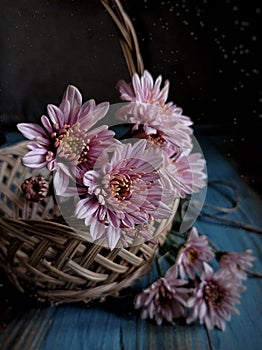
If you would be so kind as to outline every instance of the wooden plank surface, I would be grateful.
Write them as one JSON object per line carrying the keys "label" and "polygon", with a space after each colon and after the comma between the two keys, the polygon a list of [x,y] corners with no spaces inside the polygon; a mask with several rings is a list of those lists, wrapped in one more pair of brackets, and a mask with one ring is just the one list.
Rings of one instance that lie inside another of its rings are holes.
{"label": "wooden plank surface", "polygon": [[[233,316],[232,321],[227,323],[226,331],[222,332],[216,329],[209,332],[202,326],[195,324],[188,326],[181,324],[174,326],[166,324],[160,327],[152,322],[140,320],[139,313],[133,309],[133,297],[141,288],[153,281],[156,276],[155,266],[145,279],[126,291],[126,296],[117,299],[109,298],[103,303],[96,302],[88,306],[81,304],[52,306],[39,304],[28,299],[13,288],[1,272],[0,277],[0,350],[33,350],[68,349],[72,350],[85,349],[110,350],[143,349],[177,349],[190,350],[199,349],[244,350],[248,349],[257,350],[261,348],[262,340],[261,318],[262,314],[262,279],[251,277],[245,283],[247,290],[242,295],[241,303],[238,307],[241,316]],[[212,138],[201,138],[200,142],[207,161],[209,179],[222,179],[233,182],[239,190],[241,199],[239,211],[226,216],[231,218],[262,227],[261,202],[251,190],[245,185],[240,176],[227,160],[219,153]],[[195,224],[201,232],[208,235],[222,249],[240,251],[251,248],[257,258],[254,269],[262,271],[262,262],[261,237],[257,234],[216,222],[201,216]],[[226,206],[230,204],[224,189],[209,188],[206,199],[207,203]]]}

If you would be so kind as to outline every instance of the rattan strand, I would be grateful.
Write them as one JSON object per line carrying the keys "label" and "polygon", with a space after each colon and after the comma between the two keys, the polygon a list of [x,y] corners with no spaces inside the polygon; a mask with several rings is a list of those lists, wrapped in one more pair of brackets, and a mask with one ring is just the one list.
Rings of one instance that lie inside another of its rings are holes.
{"label": "rattan strand", "polygon": [[142,58],[135,30],[130,19],[127,14],[124,10],[119,0],[101,0],[101,2],[108,12],[114,21],[117,26],[119,30],[119,39],[124,55],[129,72],[130,76],[132,77],[134,73],[142,74],[144,69],[143,61]]}

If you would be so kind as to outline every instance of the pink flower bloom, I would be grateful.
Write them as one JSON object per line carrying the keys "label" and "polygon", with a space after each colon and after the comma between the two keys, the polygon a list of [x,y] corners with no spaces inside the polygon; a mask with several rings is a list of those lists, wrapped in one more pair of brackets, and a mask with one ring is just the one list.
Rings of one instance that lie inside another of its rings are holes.
{"label": "pink flower bloom", "polygon": [[96,105],[93,99],[82,104],[82,97],[78,89],[73,86],[68,86],[59,107],[52,105],[47,106],[48,116],[42,116],[41,120],[43,127],[36,124],[19,123],[17,126],[20,132],[27,138],[33,141],[28,144],[30,150],[23,158],[24,165],[33,168],[41,168],[47,166],[50,171],[58,170],[54,178],[54,186],[59,194],[67,186],[70,173],[70,167],[85,163],[89,166],[93,164],[98,155],[113,142],[114,132],[108,130],[106,125],[90,130],[97,122],[104,117],[107,112],[109,105],[107,102]]}
{"label": "pink flower bloom", "polygon": [[90,227],[90,234],[94,240],[106,236],[111,249],[114,248],[118,241],[124,228],[133,228],[137,225],[141,225],[146,223],[153,218],[167,218],[171,213],[169,206],[173,197],[166,195],[161,185],[159,172],[157,171],[162,161],[162,155],[158,150],[146,149],[146,140],[141,140],[134,144],[118,145],[113,152],[112,157],[103,163],[100,169],[87,171],[84,175],[83,184],[87,187],[89,194],[86,198],[82,199],[77,203],[76,210],[76,216],[81,219],[85,219],[85,224]]}
{"label": "pink flower bloom", "polygon": [[[210,249],[208,245],[208,241],[206,236],[204,235],[199,236],[197,229],[194,226],[191,230],[186,242],[182,246],[179,251],[177,256],[176,263],[173,268],[173,270],[177,268],[181,277],[184,278],[187,276],[191,279],[195,279],[195,271],[202,272],[203,270],[203,261],[208,261],[214,257],[213,253]],[[172,271],[168,272],[171,273]]]}
{"label": "pink flower bloom", "polygon": [[141,314],[141,318],[145,320],[148,316],[151,319],[155,319],[157,324],[161,325],[164,319],[169,322],[173,324],[173,319],[178,318],[185,316],[185,307],[188,297],[189,289],[181,287],[187,283],[187,282],[181,279],[176,279],[169,281],[165,278],[160,278],[152,284],[149,288],[145,289],[142,293],[137,296],[135,300],[135,308],[137,309],[142,308]]}
{"label": "pink flower bloom", "polygon": [[149,72],[145,70],[141,78],[136,74],[134,74],[131,85],[121,80],[118,84],[118,88],[121,94],[121,99],[130,103],[119,110],[118,118],[134,124],[133,132],[136,137],[146,138],[154,142],[168,151],[169,156],[173,154],[179,148],[192,150],[192,144],[190,136],[192,132],[191,126],[193,122],[187,117],[182,115],[182,109],[173,104],[172,102],[166,103],[169,89],[169,83],[167,80],[162,90],[160,88],[162,80],[160,75],[155,82]]}
{"label": "pink flower bloom", "polygon": [[192,125],[191,119],[182,115],[182,109],[173,104],[173,102],[166,103],[168,97],[169,89],[169,82],[170,81],[166,80],[162,89],[160,87],[162,82],[162,78],[161,74],[156,80],[155,83],[150,73],[146,69],[140,78],[135,72],[132,79],[132,84],[129,84],[122,80],[118,82],[117,87],[121,95],[120,98],[124,101],[137,103],[139,105],[144,104],[158,106],[162,108],[162,113],[166,115],[171,114],[180,119],[180,122],[186,125]]}
{"label": "pink flower bloom", "polygon": [[131,132],[133,137],[145,139],[155,145],[161,148],[169,157],[181,150],[182,149],[189,151],[192,149],[192,139],[191,141],[192,129],[188,126],[192,123],[181,123],[180,114],[175,113],[168,115],[163,112],[162,108],[158,105],[139,104],[133,102],[121,107],[117,114],[117,118],[134,125]]}
{"label": "pink flower bloom", "polygon": [[224,331],[225,329],[225,320],[229,322],[232,313],[239,314],[239,312],[234,305],[240,303],[240,292],[244,290],[244,287],[239,285],[228,270],[221,269],[214,273],[212,268],[208,264],[204,263],[204,271],[201,276],[201,281],[198,286],[194,289],[193,296],[189,298],[187,305],[191,310],[190,314],[187,319],[187,323],[190,323],[199,318],[200,324],[205,324],[208,329],[216,327]]}
{"label": "pink flower bloom", "polygon": [[192,153],[187,156],[181,153],[171,159],[168,159],[163,167],[161,171],[163,180],[164,181],[163,185],[173,191],[174,195],[175,195],[181,198],[185,198],[187,194],[191,194],[197,192],[202,188],[206,187],[207,177],[205,170],[206,164],[204,159],[202,158],[200,153]]}
{"label": "pink flower bloom", "polygon": [[245,251],[247,252],[220,252],[216,254],[218,258],[220,266],[225,269],[228,269],[235,277],[236,278],[240,280],[245,280],[247,277],[247,273],[246,275],[245,269],[253,266],[253,262],[256,258],[251,255],[253,251],[249,249]]}

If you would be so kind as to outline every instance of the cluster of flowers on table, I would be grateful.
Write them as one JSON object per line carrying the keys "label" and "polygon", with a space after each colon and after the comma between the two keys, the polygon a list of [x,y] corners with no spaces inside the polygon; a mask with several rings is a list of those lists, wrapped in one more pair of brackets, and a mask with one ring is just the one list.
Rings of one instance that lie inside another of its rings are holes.
{"label": "cluster of flowers on table", "polygon": [[[161,89],[162,77],[158,77],[155,82],[146,70],[140,78],[136,73],[130,84],[120,80],[118,84],[121,100],[127,102],[116,112],[116,119],[130,126],[128,136],[125,140],[116,137],[115,131],[108,125],[98,125],[108,113],[109,102],[97,104],[92,99],[82,103],[82,96],[77,88],[69,85],[59,106],[48,105],[47,110],[48,114],[41,117],[42,126],[30,123],[19,123],[18,128],[23,135],[30,140],[28,146],[30,150],[23,158],[23,165],[32,168],[47,167],[53,174],[53,186],[57,196],[77,198],[73,215],[82,220],[89,227],[88,231],[94,241],[105,238],[110,248],[115,248],[118,243],[127,245],[126,237],[141,237],[154,242],[151,222],[155,219],[163,219],[172,216],[172,205],[176,197],[184,197],[206,186],[205,162],[200,153],[193,153],[191,120],[182,114],[182,110],[171,102],[167,102],[169,87],[168,80]],[[26,180],[22,187],[27,199],[41,201],[48,193],[48,184],[41,176]]]}
{"label": "cluster of flowers on table", "polygon": [[[196,227],[192,227],[188,234],[186,241],[179,245],[177,243],[178,252],[175,257],[175,262],[167,271],[164,277],[161,277],[140,294],[136,296],[135,305],[137,309],[142,308],[141,315],[143,319],[147,318],[154,319],[159,326],[165,320],[173,324],[178,319],[185,318],[188,324],[198,319],[200,323],[205,325],[209,329],[216,327],[225,331],[225,321],[230,321],[232,313],[239,314],[236,304],[240,303],[241,294],[245,289],[243,282],[247,277],[247,269],[251,267],[255,258],[251,255],[252,251],[239,252],[213,251],[210,246],[207,236],[199,234]],[[219,265],[218,269],[214,271],[210,264],[212,260],[218,261]]]}

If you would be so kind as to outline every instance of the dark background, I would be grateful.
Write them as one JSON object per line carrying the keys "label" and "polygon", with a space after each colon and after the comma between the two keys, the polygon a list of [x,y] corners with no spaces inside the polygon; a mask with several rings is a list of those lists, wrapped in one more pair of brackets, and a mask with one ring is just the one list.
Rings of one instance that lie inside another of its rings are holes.
{"label": "dark background", "polygon": [[142,54],[151,71],[157,75],[160,71],[171,80],[171,96],[179,105],[183,106],[185,113],[191,116],[195,123],[216,124],[224,123],[231,127],[240,123],[246,127],[250,125],[259,123],[262,117],[261,60],[261,25],[262,20],[261,1],[232,1],[228,0],[212,1],[152,1],[148,0],[143,2],[138,1],[132,2],[137,6],[130,6],[131,1],[126,1],[126,7],[136,26],[141,44]]}
{"label": "dark background", "polygon": [[[262,7],[261,1],[213,0],[194,1],[190,0],[158,0],[121,0],[134,25],[138,36],[145,67],[156,77],[160,74],[171,82],[170,99],[183,108],[184,114],[190,116],[196,127],[196,133],[222,135],[225,156],[239,159],[240,169],[247,181],[258,183],[261,178],[258,170],[261,163],[262,89],[261,84],[262,55],[260,51],[262,42],[261,37]],[[86,99],[93,97],[98,101],[108,100],[112,103],[119,102],[118,94],[114,87],[120,78],[129,79],[123,56],[118,41],[117,30],[108,14],[98,0],[55,0],[51,1],[43,0],[1,0],[0,43],[0,105],[1,127],[4,132],[14,130],[17,122],[32,121],[38,122],[41,115],[45,113],[47,103],[58,104],[64,90],[69,83],[76,85]]]}

